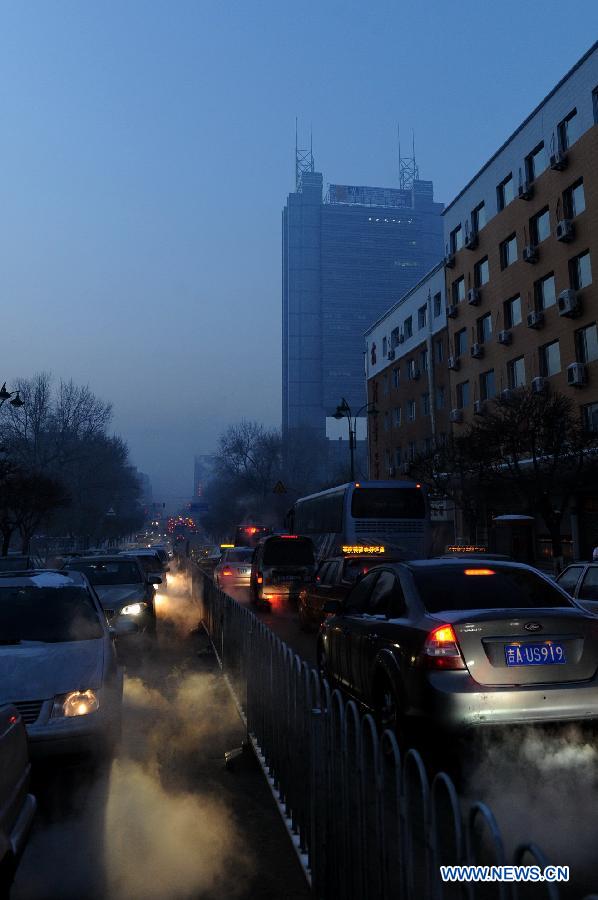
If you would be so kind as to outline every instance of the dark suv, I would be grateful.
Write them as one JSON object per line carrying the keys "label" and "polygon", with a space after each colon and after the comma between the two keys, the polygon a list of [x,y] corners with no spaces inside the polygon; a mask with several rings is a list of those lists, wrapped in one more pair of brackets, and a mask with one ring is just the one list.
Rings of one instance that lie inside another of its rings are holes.
{"label": "dark suv", "polygon": [[310,538],[296,535],[270,535],[259,542],[254,553],[250,579],[250,589],[251,601],[256,604],[262,602],[272,603],[285,598],[297,598],[302,587],[312,582],[315,575],[315,560],[314,547]]}

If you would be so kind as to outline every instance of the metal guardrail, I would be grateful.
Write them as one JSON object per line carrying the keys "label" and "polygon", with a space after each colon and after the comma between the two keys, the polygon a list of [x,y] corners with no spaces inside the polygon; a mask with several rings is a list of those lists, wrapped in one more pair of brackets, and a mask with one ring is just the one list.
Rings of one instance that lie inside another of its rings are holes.
{"label": "metal guardrail", "polygon": [[[193,591],[205,626],[247,728],[248,735],[267,776],[317,900],[489,900],[519,900],[524,886],[511,883],[442,883],[439,872],[440,865],[504,865],[508,862],[500,830],[491,810],[482,802],[475,803],[466,814],[450,776],[439,772],[430,784],[420,753],[411,748],[402,759],[394,733],[387,731],[380,737],[371,715],[362,716],[355,702],[346,700],[248,609],[220,591],[202,571],[193,566]],[[529,843],[515,848],[512,865],[533,864],[543,867],[551,863],[536,845]],[[559,900],[557,883],[534,884],[534,897]]]}

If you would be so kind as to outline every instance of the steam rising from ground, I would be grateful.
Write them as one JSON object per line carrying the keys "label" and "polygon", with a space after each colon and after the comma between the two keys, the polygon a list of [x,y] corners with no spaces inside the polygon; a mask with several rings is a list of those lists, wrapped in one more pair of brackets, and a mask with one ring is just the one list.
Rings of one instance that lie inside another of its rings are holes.
{"label": "steam rising from ground", "polygon": [[498,737],[487,737],[481,744],[484,754],[468,780],[467,793],[472,800],[481,799],[488,803],[497,818],[509,854],[517,844],[532,841],[539,845],[552,863],[571,866],[571,878],[594,875],[598,828],[598,744],[595,734],[587,733],[577,726],[570,726],[559,731],[537,728],[514,731]]}
{"label": "steam rising from ground", "polygon": [[[231,812],[218,797],[193,789],[203,781],[201,770],[207,756],[223,758],[223,742],[240,725],[221,678],[208,672],[197,672],[191,668],[192,659],[159,672],[151,658],[147,656],[139,672],[126,678],[124,692],[124,721],[128,724],[122,755],[112,766],[106,814],[106,863],[109,897],[119,900],[208,896],[234,896],[236,884],[244,888],[250,869],[246,851]],[[198,625],[198,610],[190,599],[188,582],[184,575],[169,575],[167,591],[162,591],[156,609],[161,620],[160,650],[175,649]],[[164,638],[169,624],[175,629],[170,641]]]}

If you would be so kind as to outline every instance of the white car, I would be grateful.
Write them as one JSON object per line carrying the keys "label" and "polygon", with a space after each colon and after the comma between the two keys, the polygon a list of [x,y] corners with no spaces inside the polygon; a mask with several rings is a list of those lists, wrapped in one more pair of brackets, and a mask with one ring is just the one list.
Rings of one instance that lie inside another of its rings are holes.
{"label": "white car", "polygon": [[130,620],[119,621],[114,627],[109,626],[97,596],[85,577],[76,571],[68,574],[48,570],[14,574],[0,574],[0,704],[10,703],[19,711],[27,729],[32,759],[59,754],[77,754],[112,755],[120,735],[122,707],[123,672],[117,661],[113,640],[115,634],[134,633],[138,627]]}

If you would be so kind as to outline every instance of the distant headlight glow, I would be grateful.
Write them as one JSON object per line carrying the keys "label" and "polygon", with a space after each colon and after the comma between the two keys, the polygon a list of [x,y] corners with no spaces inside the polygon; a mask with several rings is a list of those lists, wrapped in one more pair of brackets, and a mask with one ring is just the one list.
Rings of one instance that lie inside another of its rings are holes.
{"label": "distant headlight glow", "polygon": [[137,616],[141,614],[146,608],[146,604],[141,602],[137,602],[128,605],[122,608],[120,614],[127,616]]}
{"label": "distant headlight glow", "polygon": [[99,711],[99,700],[96,693],[89,689],[85,691],[75,691],[55,697],[52,713],[52,718],[75,717],[87,715]]}

